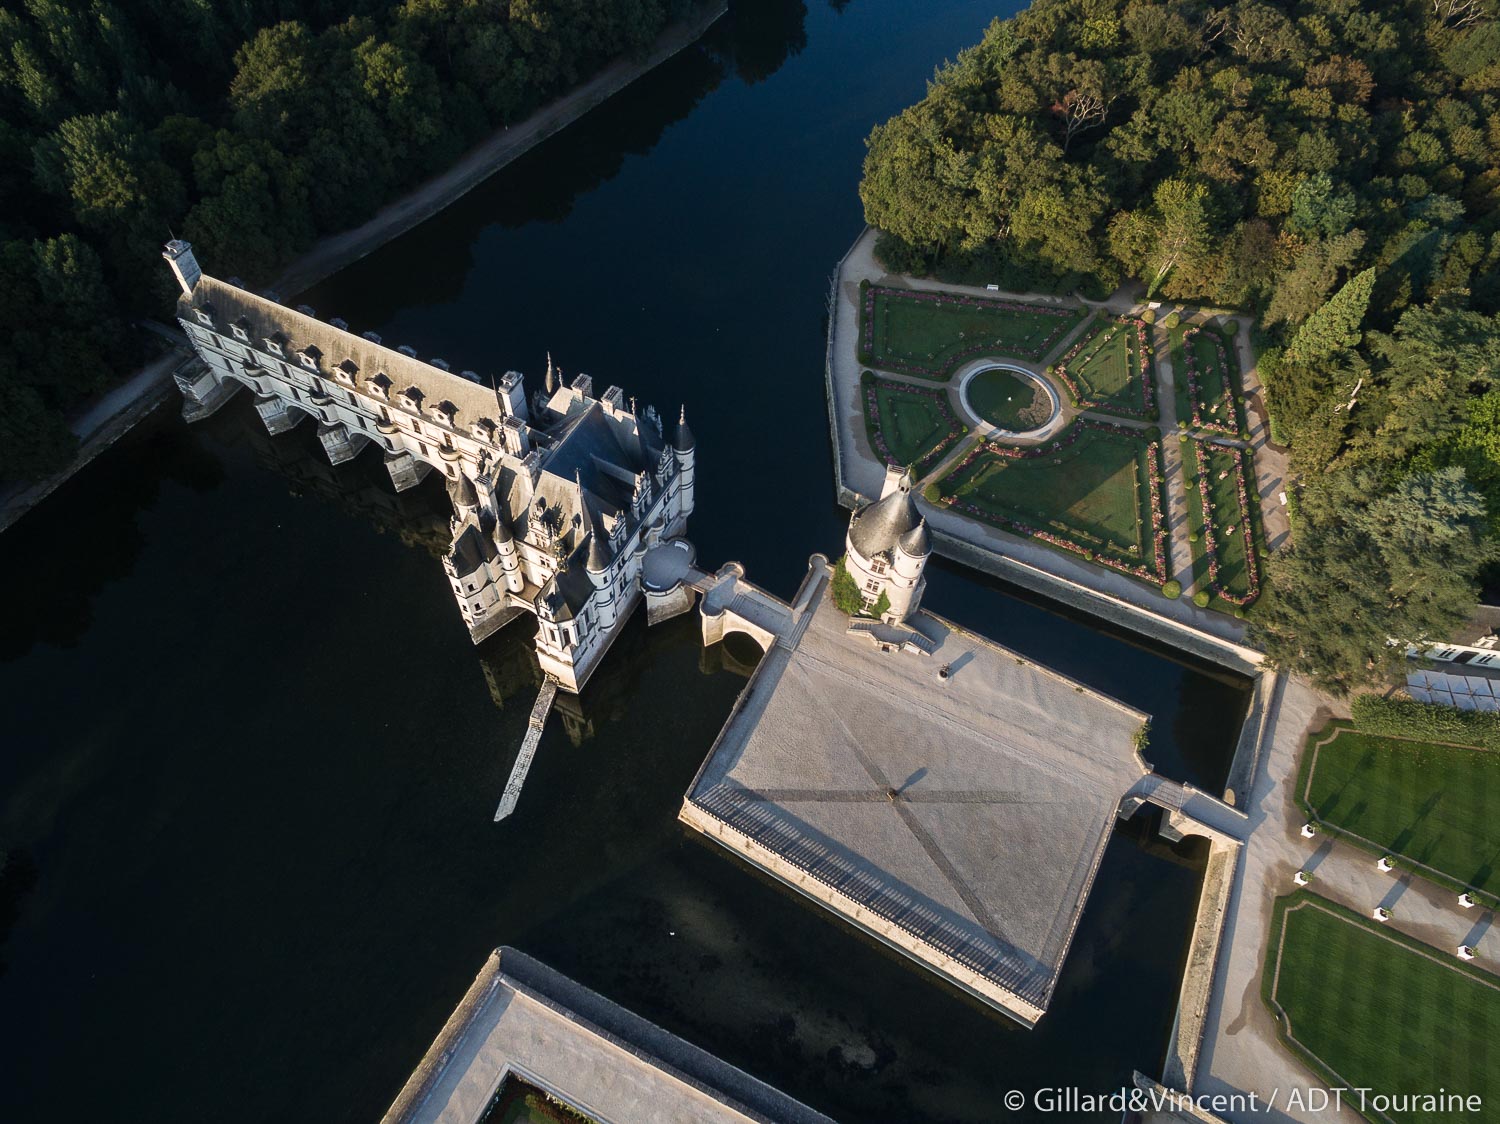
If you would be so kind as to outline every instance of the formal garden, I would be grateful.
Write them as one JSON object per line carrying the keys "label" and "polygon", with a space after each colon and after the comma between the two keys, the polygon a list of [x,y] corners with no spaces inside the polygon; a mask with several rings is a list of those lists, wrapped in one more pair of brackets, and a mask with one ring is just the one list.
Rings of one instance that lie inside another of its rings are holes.
{"label": "formal garden", "polygon": [[1296,796],[1310,821],[1376,854],[1393,856],[1397,863],[1457,892],[1469,892],[1483,905],[1500,907],[1500,752],[1480,744],[1500,736],[1500,721],[1492,713],[1470,715],[1467,728],[1427,734],[1415,723],[1438,709],[1428,704],[1363,697],[1356,700],[1353,722],[1336,722],[1310,736],[1301,760]]}
{"label": "formal garden", "polygon": [[1252,455],[1246,450],[1186,435],[1182,439],[1189,534],[1197,592],[1195,596],[1200,606],[1241,613],[1258,598],[1261,588],[1260,560],[1264,555],[1264,538],[1259,509],[1259,496],[1254,485]]}
{"label": "formal garden", "polygon": [[1138,419],[1156,420],[1158,416],[1154,366],[1149,328],[1144,321],[1133,317],[1108,318],[1097,315],[1087,330],[1049,371],[1065,386],[1075,407]]}
{"label": "formal garden", "polygon": [[1346,1092],[1344,1103],[1376,1123],[1424,1124],[1455,1119],[1452,1109],[1390,1098],[1444,1092],[1477,1097],[1482,1105],[1500,1097],[1500,1068],[1493,1063],[1488,1046],[1500,1029],[1500,979],[1307,891],[1280,898],[1275,903],[1261,996],[1276,1018],[1281,1039],[1333,1086],[1369,1090],[1362,1106],[1355,1092]]}
{"label": "formal garden", "polygon": [[935,380],[948,380],[960,365],[981,355],[998,355],[1040,361],[1086,314],[1076,308],[1058,308],[937,291],[894,289],[861,282],[859,361],[884,370]]}
{"label": "formal garden", "polygon": [[1221,328],[1213,325],[1182,328],[1167,326],[1176,384],[1176,409],[1179,422],[1195,430],[1249,440],[1245,404],[1237,362],[1231,353],[1237,324],[1232,321]]}
{"label": "formal garden", "polygon": [[871,446],[885,464],[910,466],[918,477],[936,465],[968,431],[968,427],[958,418],[949,403],[946,390],[928,388],[881,379],[866,370],[861,376],[862,412]]}
{"label": "formal garden", "polygon": [[1056,440],[1039,446],[1018,447],[980,441],[943,479],[925,489],[927,499],[1012,533],[1023,535],[1157,585],[1167,578],[1167,544],[1159,438],[1154,430],[1148,431],[1082,418]]}

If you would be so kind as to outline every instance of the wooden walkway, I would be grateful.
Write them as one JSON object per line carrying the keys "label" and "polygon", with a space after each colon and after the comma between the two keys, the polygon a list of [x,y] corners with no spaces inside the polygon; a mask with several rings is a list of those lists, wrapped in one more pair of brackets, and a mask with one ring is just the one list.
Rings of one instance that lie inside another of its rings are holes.
{"label": "wooden walkway", "polygon": [[523,785],[539,744],[546,719],[554,702],[557,690],[557,681],[549,675],[544,681],[532,709],[529,719],[527,732],[494,817],[494,822],[499,822],[512,814],[516,808]]}

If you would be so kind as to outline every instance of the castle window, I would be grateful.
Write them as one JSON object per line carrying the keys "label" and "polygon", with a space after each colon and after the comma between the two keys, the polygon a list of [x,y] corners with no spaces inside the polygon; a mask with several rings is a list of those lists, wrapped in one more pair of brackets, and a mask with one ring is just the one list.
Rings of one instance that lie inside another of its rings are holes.
{"label": "castle window", "polygon": [[213,327],[214,323],[212,313],[212,305],[194,308],[195,313],[200,323],[209,327]]}
{"label": "castle window", "polygon": [[866,582],[865,589],[872,593],[878,593],[881,588],[881,583],[875,579],[871,579]]}
{"label": "castle window", "polygon": [[887,567],[885,561],[880,559],[875,559],[871,561],[871,570],[876,574],[884,574]]}
{"label": "castle window", "polygon": [[286,338],[277,332],[274,336],[268,337],[264,340],[268,351],[275,356],[285,358],[285,351],[283,345]]}
{"label": "castle window", "polygon": [[231,329],[234,336],[239,341],[248,343],[248,334],[244,328],[238,324],[234,324]]}
{"label": "castle window", "polygon": [[319,369],[319,361],[321,357],[321,352],[316,346],[310,345],[302,350],[299,357],[301,362],[304,367],[315,372]]}

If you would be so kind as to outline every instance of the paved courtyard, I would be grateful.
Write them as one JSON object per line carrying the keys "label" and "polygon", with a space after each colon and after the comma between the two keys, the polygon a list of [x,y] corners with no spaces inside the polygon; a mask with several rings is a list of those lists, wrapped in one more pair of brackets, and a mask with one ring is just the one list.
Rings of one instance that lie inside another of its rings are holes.
{"label": "paved courtyard", "polygon": [[688,795],[683,817],[743,856],[1024,1022],[1034,1022],[1048,1003],[1123,796],[1148,773],[1133,740],[1147,716],[924,612],[911,621],[923,639],[902,649],[896,632],[881,636],[848,631],[848,618],[821,595],[793,649],[773,648]]}

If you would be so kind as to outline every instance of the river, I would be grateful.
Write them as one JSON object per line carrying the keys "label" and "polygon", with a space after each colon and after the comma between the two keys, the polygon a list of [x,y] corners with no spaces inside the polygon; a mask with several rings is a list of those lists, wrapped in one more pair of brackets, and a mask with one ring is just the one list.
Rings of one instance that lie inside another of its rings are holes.
{"label": "river", "polygon": [[[472,649],[431,548],[446,538],[441,484],[395,496],[375,456],[330,469],[309,426],[273,441],[243,399],[192,429],[164,410],[4,535],[0,563],[9,599],[0,640],[0,846],[13,852],[0,897],[0,1038],[12,1076],[0,1091],[3,1120],[372,1121],[383,1111],[492,947],[510,943],[844,1121],[1026,1119],[998,1108],[1006,1089],[1068,1084],[1096,1093],[1127,1083],[1132,1067],[1159,1074],[1202,871],[1200,848],[1164,846],[1133,821],[1112,840],[1050,1011],[1035,1031],[1018,1030],[687,835],[674,821],[681,796],[744,682],[731,655],[700,650],[694,616],[648,631],[637,618],[585,692],[552,717],[515,818],[490,822],[537,684],[524,622]],[[540,375],[547,356],[670,412],[685,402],[698,442],[697,510],[688,527],[703,562],[743,561],[751,579],[789,597],[813,551],[837,552],[848,516],[834,504],[822,378],[827,276],[862,226],[856,187],[868,128],[917,98],[936,64],[977,39],[997,8],[964,0],[770,1],[753,7],[423,225],[298,299],[464,368]],[[1221,786],[1246,702],[1246,684],[1145,647],[956,566],[930,566],[926,606],[1154,714],[1150,758],[1164,774]]]}

